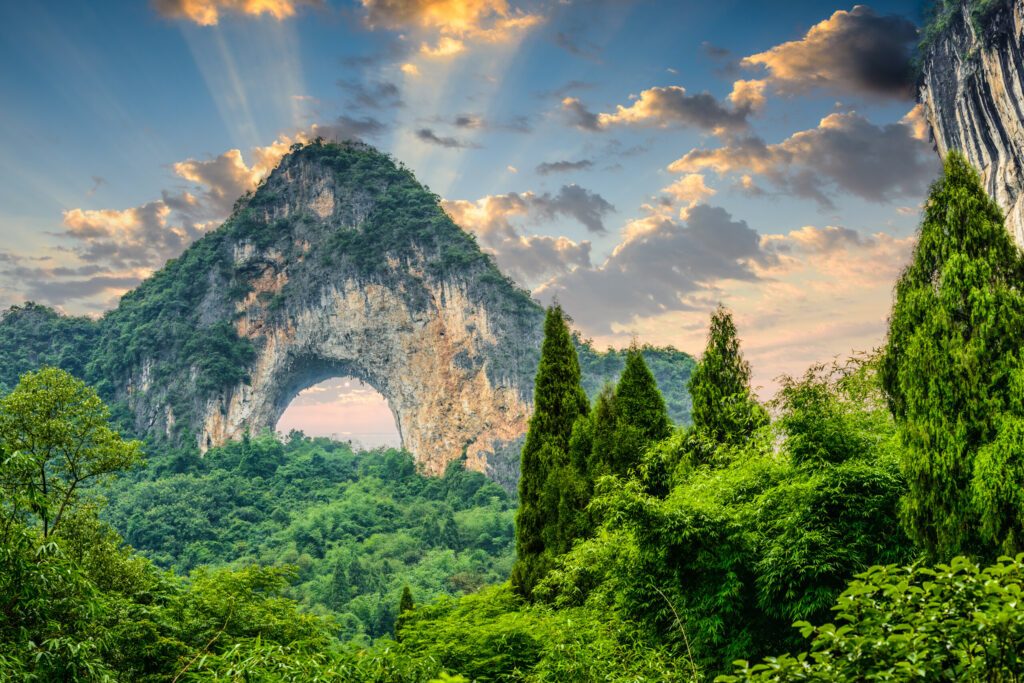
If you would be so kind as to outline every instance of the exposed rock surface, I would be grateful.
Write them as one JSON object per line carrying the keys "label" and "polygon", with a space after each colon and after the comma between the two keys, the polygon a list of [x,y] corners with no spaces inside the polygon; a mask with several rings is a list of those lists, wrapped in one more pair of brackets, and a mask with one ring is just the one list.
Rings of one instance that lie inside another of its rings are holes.
{"label": "exposed rock surface", "polygon": [[923,77],[919,92],[919,98],[939,153],[944,156],[949,150],[960,150],[983,173],[986,189],[1006,212],[1008,228],[1019,245],[1024,246],[1024,56],[1024,0],[1009,0],[1001,3],[980,20],[971,16],[970,4],[964,0],[959,13],[930,45],[923,57]]}

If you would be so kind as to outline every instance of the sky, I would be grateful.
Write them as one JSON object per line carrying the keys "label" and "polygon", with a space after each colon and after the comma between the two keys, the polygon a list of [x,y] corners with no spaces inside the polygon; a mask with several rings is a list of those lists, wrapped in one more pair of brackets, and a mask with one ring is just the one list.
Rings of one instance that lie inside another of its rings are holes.
{"label": "sky", "polygon": [[[291,143],[316,138],[362,138],[407,164],[509,275],[544,303],[560,300],[581,332],[598,345],[667,344],[700,355],[711,310],[720,302],[732,309],[761,396],[771,397],[779,376],[875,347],[882,341],[894,281],[910,255],[921,203],[940,166],[914,98],[913,54],[922,0],[884,0],[866,6],[799,0],[180,0],[27,3],[0,1],[0,305],[33,300],[72,314],[98,315],[117,304],[119,296],[225,219],[235,199],[271,170]],[[339,379],[303,392],[282,419],[281,427],[352,437],[372,445],[397,440],[386,404],[371,388]]]}

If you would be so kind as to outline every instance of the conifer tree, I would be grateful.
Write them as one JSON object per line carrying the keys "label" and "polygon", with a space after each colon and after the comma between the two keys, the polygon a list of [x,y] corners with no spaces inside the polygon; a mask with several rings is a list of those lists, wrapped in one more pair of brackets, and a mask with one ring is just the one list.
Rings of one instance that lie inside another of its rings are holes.
{"label": "conifer tree", "polygon": [[718,444],[738,443],[768,421],[767,413],[753,395],[750,386],[750,365],[742,357],[737,331],[730,312],[720,304],[711,317],[708,341],[705,351],[693,372],[688,387],[691,396],[693,426],[704,437]]}
{"label": "conifer tree", "polygon": [[608,464],[611,473],[621,476],[629,476],[635,473],[645,451],[650,444],[668,437],[671,433],[671,423],[665,402],[654,377],[643,358],[641,351],[634,345],[628,351],[624,370],[615,389],[615,410],[616,426],[614,438],[613,458]]}
{"label": "conifer tree", "polygon": [[519,486],[519,506],[516,516],[516,546],[517,558],[512,570],[512,585],[521,596],[531,597],[534,586],[547,572],[560,544],[558,511],[563,505],[560,494],[572,465],[568,454],[573,427],[578,417],[588,412],[589,403],[581,384],[581,374],[576,350],[561,308],[555,305],[548,309],[545,322],[545,331],[535,384],[534,408],[522,453]]}
{"label": "conifer tree", "polygon": [[403,614],[411,610],[415,607],[410,587],[406,584],[404,585],[399,605],[399,615]]}
{"label": "conifer tree", "polygon": [[401,641],[401,631],[407,617],[407,613],[414,609],[415,605],[409,585],[405,584],[399,602],[398,613],[395,624],[395,637],[396,641]]}
{"label": "conifer tree", "polygon": [[592,451],[589,458],[589,469],[588,474],[592,481],[600,477],[612,473],[611,464],[615,450],[618,415],[616,407],[615,386],[609,382],[604,385],[595,402],[593,410],[590,416],[591,426],[591,447]]}
{"label": "conifer tree", "polygon": [[951,152],[945,160],[943,176],[931,187],[912,261],[899,279],[880,370],[883,385],[905,447],[903,466],[909,489],[901,510],[909,535],[934,559],[947,560],[960,553],[991,557],[1024,551],[1024,382],[1020,349],[1024,333],[1024,298],[1021,291],[1022,258],[1004,227],[1000,209],[985,193],[978,175],[961,154]]}

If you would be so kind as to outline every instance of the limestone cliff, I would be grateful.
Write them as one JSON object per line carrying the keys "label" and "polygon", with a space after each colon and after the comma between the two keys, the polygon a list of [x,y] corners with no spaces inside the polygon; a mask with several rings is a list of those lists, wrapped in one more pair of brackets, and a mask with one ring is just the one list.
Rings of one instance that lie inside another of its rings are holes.
{"label": "limestone cliff", "polygon": [[1019,245],[1024,246],[1024,57],[1024,0],[1000,0],[994,1],[961,0],[959,7],[946,17],[922,55],[922,79],[918,95],[938,150],[943,157],[949,150],[960,150],[983,174],[986,187],[1006,213],[1008,227]]}

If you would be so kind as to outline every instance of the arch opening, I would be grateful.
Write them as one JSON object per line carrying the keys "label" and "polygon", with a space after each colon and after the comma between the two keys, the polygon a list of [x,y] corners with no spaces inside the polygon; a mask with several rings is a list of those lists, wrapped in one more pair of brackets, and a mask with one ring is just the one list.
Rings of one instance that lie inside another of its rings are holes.
{"label": "arch opening", "polygon": [[316,436],[351,442],[353,446],[365,449],[384,447],[401,448],[402,440],[394,413],[383,395],[370,385],[352,376],[334,376],[302,389],[293,395],[278,419],[274,430],[285,436],[292,430],[300,430],[308,436]]}

